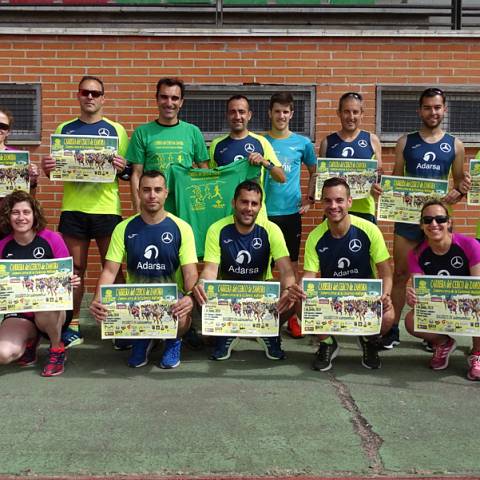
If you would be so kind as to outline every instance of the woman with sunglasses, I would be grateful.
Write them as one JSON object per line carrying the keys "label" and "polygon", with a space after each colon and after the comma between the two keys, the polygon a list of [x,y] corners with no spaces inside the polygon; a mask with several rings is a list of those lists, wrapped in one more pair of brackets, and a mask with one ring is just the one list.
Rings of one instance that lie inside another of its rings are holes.
{"label": "woman with sunglasses", "polygon": [[[420,226],[425,236],[425,240],[408,253],[408,262],[410,274],[422,275],[475,276],[480,276],[480,249],[478,243],[475,239],[452,232],[452,223],[446,206],[440,200],[432,200],[425,203],[421,211]],[[442,370],[448,367],[449,356],[455,350],[456,344],[455,340],[446,334],[422,333],[414,331],[414,314],[413,310],[406,315],[405,322],[408,333],[424,340],[432,345],[434,353],[429,366],[434,370]],[[480,337],[472,337],[473,345],[472,352],[468,359],[469,369],[467,375],[468,380],[480,380]],[[407,304],[413,308],[417,301],[415,291],[409,286],[406,293]]]}
{"label": "woman with sunglasses", "polygon": [[[39,203],[28,193],[21,191],[15,191],[5,197],[0,208],[0,227],[9,233],[4,239],[0,240],[0,258],[9,260],[32,259],[48,259],[69,257],[69,252],[62,238],[58,233],[45,229],[46,222]],[[61,330],[66,316],[65,311],[49,311],[45,312],[27,312],[6,314],[0,326],[0,364],[6,364],[16,361],[21,366],[30,366],[36,363],[38,343],[42,335],[50,340],[50,347],[48,351],[48,360],[42,372],[42,376],[50,377],[59,375],[64,372],[65,350],[61,338]],[[73,275],[71,281],[72,288],[81,284],[78,275]]]}

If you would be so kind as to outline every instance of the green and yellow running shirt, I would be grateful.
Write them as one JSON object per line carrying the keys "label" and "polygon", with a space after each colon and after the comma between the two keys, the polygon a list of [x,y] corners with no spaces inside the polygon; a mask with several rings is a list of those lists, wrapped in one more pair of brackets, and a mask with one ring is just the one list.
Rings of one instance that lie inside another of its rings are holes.
{"label": "green and yellow running shirt", "polygon": [[[77,211],[92,214],[109,214],[120,215],[121,211],[120,200],[118,190],[118,179],[116,178],[114,182],[110,183],[78,182],[64,182],[63,188],[62,211]],[[118,152],[120,156],[124,157],[127,151],[128,143],[128,136],[123,126],[104,117],[100,121],[89,125],[78,118],[60,124],[54,134],[77,135],[110,136],[116,136],[119,140],[119,147]]]}
{"label": "green and yellow running shirt", "polygon": [[127,158],[131,163],[143,165],[144,171],[151,170],[158,170],[166,174],[170,165],[177,163],[189,167],[196,163],[208,161],[208,153],[203,136],[198,127],[192,124],[181,121],[172,126],[165,126],[160,124],[155,120],[136,128],[132,136],[127,153]]}
{"label": "green and yellow running shirt", "polygon": [[181,266],[197,262],[194,238],[192,229],[187,223],[168,212],[166,217],[158,224],[146,224],[140,215],[133,216],[123,221],[114,229],[107,254],[106,259],[121,264],[125,259],[127,266],[127,283],[177,283],[181,289],[183,285],[183,278]]}
{"label": "green and yellow running shirt", "polygon": [[327,219],[319,225],[308,235],[305,247],[304,262],[304,271],[320,273],[322,278],[348,278],[367,279],[376,277],[376,270],[375,265],[389,259],[390,256],[380,229],[372,223],[362,218],[350,214],[351,225],[347,233],[341,238],[334,238],[329,230]]}
{"label": "green and yellow running shirt", "polygon": [[219,278],[226,280],[263,281],[272,278],[271,269],[272,258],[275,261],[281,258],[290,256],[282,233],[279,227],[271,221],[264,219],[258,219],[250,233],[246,234],[239,233],[235,225],[233,214],[214,223],[208,230],[205,245],[205,253],[204,258],[205,262],[211,262],[219,265]]}

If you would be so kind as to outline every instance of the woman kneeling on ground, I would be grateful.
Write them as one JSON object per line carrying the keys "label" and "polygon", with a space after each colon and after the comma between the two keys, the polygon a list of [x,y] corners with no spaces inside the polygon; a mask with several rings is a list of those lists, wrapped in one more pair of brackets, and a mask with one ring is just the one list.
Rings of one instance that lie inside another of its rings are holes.
{"label": "woman kneeling on ground", "polygon": [[[4,198],[0,210],[0,230],[8,232],[7,236],[0,241],[0,259],[19,260],[64,258],[71,256],[61,236],[57,233],[45,228],[47,222],[39,204],[31,195],[23,191],[15,191]],[[37,347],[41,336],[47,337],[50,341],[47,362],[42,372],[42,376],[54,376],[62,374],[64,370],[65,354],[64,346],[61,340],[61,329],[65,319],[65,311],[48,311],[46,312],[26,312],[6,314],[0,326],[0,364],[7,364],[15,361],[22,366],[31,366],[36,363],[37,355]],[[76,274],[71,277],[71,284],[74,288],[80,284],[80,279]]]}
{"label": "woman kneeling on ground", "polygon": [[[452,222],[446,207],[441,201],[432,200],[425,203],[421,212],[420,226],[425,235],[425,240],[409,253],[408,258],[410,274],[418,275],[480,276],[480,249],[477,240],[452,232]],[[413,310],[406,315],[405,322],[408,332],[412,335],[423,339],[432,345],[434,353],[429,366],[434,370],[442,370],[448,367],[450,354],[455,350],[456,342],[453,338],[445,334],[423,333],[414,331],[414,314]],[[480,337],[472,337],[473,346],[471,354],[468,359],[469,369],[467,375],[468,380],[480,380]],[[407,287],[407,304],[413,308],[418,300],[413,288]]]}

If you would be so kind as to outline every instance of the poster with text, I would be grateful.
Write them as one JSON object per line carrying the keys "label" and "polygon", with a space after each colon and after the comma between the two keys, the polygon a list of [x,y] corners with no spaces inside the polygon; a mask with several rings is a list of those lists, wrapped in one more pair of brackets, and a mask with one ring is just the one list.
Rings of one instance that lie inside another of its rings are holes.
{"label": "poster with text", "polygon": [[480,205],[480,159],[471,159],[469,165],[469,172],[472,179],[472,183],[471,188],[467,194],[467,204],[469,205],[476,206]]}
{"label": "poster with text", "polygon": [[29,167],[29,152],[5,150],[0,150],[0,197],[4,197],[15,190],[23,190],[28,192],[30,188]]}

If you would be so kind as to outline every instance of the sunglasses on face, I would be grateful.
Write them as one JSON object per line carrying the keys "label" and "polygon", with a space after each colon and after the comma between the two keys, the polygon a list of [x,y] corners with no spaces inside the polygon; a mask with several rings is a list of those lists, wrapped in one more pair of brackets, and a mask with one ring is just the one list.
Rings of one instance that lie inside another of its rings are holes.
{"label": "sunglasses on face", "polygon": [[88,97],[90,95],[94,98],[99,98],[99,97],[104,95],[104,93],[100,91],[83,89],[80,89],[79,91],[80,95],[84,97]]}
{"label": "sunglasses on face", "polygon": [[7,130],[7,132],[10,128],[10,125],[0,122],[0,130]]}
{"label": "sunglasses on face", "polygon": [[437,224],[443,224],[448,222],[449,218],[448,216],[444,215],[439,215],[435,216],[423,216],[421,220],[422,224],[430,224],[435,220]]}

